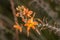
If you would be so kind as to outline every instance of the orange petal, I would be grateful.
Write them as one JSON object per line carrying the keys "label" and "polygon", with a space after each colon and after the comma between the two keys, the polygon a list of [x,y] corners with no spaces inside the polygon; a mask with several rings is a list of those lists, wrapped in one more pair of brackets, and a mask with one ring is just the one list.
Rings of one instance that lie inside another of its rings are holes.
{"label": "orange petal", "polygon": [[22,32],[22,28],[20,26],[20,32]]}
{"label": "orange petal", "polygon": [[27,24],[24,24],[24,26],[27,26]]}
{"label": "orange petal", "polygon": [[32,29],[35,29],[35,26],[32,26]]}
{"label": "orange petal", "polygon": [[34,25],[38,25],[38,21],[37,23],[35,20]]}
{"label": "orange petal", "polygon": [[28,11],[27,16],[30,17],[31,17],[31,15],[33,12],[32,11]]}
{"label": "orange petal", "polygon": [[23,12],[24,11],[26,14],[28,11],[28,9],[24,8]]}
{"label": "orange petal", "polygon": [[29,11],[28,14],[30,15],[34,12],[31,11]]}
{"label": "orange petal", "polygon": [[19,17],[19,13],[18,14],[17,12],[16,17]]}

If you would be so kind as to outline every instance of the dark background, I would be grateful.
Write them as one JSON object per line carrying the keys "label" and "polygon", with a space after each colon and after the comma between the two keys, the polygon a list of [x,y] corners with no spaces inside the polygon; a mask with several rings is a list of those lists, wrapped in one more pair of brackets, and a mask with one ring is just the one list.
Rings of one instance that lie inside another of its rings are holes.
{"label": "dark background", "polygon": [[[43,19],[44,15],[46,18],[48,18],[48,22],[50,25],[54,25],[55,22],[56,22],[56,28],[59,28],[60,29],[60,0],[42,0],[44,2],[44,4],[42,4],[43,6],[41,6],[41,4],[42,3],[41,0],[14,0],[14,4],[15,4],[15,9],[18,5],[23,5],[26,6],[28,8],[33,11],[36,12],[36,16],[35,17]],[[13,18],[12,10],[11,9],[10,1],[9,0],[0,0],[0,40],[15,40],[14,37],[15,36],[15,30],[12,27],[14,23],[14,18]],[[32,35],[31,36],[27,37],[27,35],[25,33],[22,32],[22,33],[19,32],[19,40],[60,40],[60,35],[59,32],[55,33],[56,32],[56,30],[51,30],[51,29],[49,30],[49,29],[43,30],[41,31],[42,35],[40,36],[34,30],[31,30]],[[48,6],[48,8],[47,9],[49,9],[49,12],[47,12],[48,10],[44,10],[44,8],[46,8]],[[48,4],[48,5],[45,5],[45,4]],[[43,7],[43,6],[45,6]],[[52,12],[52,11],[54,11]],[[37,1],[38,1],[38,2]],[[48,5],[49,5],[49,6]],[[50,30],[51,30],[51,31]]]}

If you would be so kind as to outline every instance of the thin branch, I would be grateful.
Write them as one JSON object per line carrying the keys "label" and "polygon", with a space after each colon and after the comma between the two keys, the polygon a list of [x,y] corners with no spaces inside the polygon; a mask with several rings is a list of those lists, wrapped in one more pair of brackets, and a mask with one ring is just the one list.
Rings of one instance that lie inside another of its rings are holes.
{"label": "thin branch", "polygon": [[[11,7],[13,14],[15,23],[19,21],[17,21],[16,12],[14,6],[14,2],[13,1],[15,0],[10,0]],[[16,40],[19,40],[18,35],[18,31],[16,29]]]}

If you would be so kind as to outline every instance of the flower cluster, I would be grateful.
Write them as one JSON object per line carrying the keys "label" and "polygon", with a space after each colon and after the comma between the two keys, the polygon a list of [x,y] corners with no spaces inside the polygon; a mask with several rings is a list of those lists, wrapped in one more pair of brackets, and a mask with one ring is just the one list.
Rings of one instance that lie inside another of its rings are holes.
{"label": "flower cluster", "polygon": [[[31,17],[31,15],[33,12],[31,10],[27,10],[29,9],[23,6],[19,7],[21,6],[19,6],[15,9],[20,12],[23,16],[30,17]],[[16,16],[19,16],[19,14],[18,12]],[[23,13],[21,13],[21,12],[22,12]]]}
{"label": "flower cluster", "polygon": [[[16,9],[17,13],[16,11],[16,17],[21,17],[22,18],[22,22],[24,22],[23,26],[26,27],[27,27],[27,34],[29,37],[29,33],[31,28],[35,30],[36,29],[36,25],[37,27],[39,23],[34,19],[35,14],[36,13],[23,6],[18,6]],[[14,26],[14,28],[20,31],[21,32],[22,32],[22,28],[20,24],[17,22],[16,23]],[[38,22],[39,20],[42,24],[43,22],[42,21],[38,19]],[[39,30],[36,30],[38,34],[41,34],[37,31]]]}

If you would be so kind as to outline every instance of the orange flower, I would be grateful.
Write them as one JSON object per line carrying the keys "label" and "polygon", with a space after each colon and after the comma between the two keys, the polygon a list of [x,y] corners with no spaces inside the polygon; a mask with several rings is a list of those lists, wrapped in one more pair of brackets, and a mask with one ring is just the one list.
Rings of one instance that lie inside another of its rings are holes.
{"label": "orange flower", "polygon": [[[28,8],[27,8],[22,5],[23,6],[19,6],[15,9],[18,11],[22,12],[22,15],[29,17],[31,17],[31,14],[34,13],[30,10],[29,12]],[[17,13],[17,15],[18,15],[18,14]]]}
{"label": "orange flower", "polygon": [[21,32],[22,32],[22,27],[19,25],[17,24],[13,26],[13,27]]}
{"label": "orange flower", "polygon": [[28,10],[27,8],[24,8],[23,13],[24,16],[31,17],[31,15],[33,12]]}
{"label": "orange flower", "polygon": [[30,17],[31,17],[31,15],[33,12],[32,11],[28,11],[27,16]]}
{"label": "orange flower", "polygon": [[39,24],[35,21],[33,21],[33,16],[32,18],[28,20],[26,24],[23,26],[27,26],[27,34],[29,37],[29,32],[30,28],[35,29],[35,25],[37,25]]}

